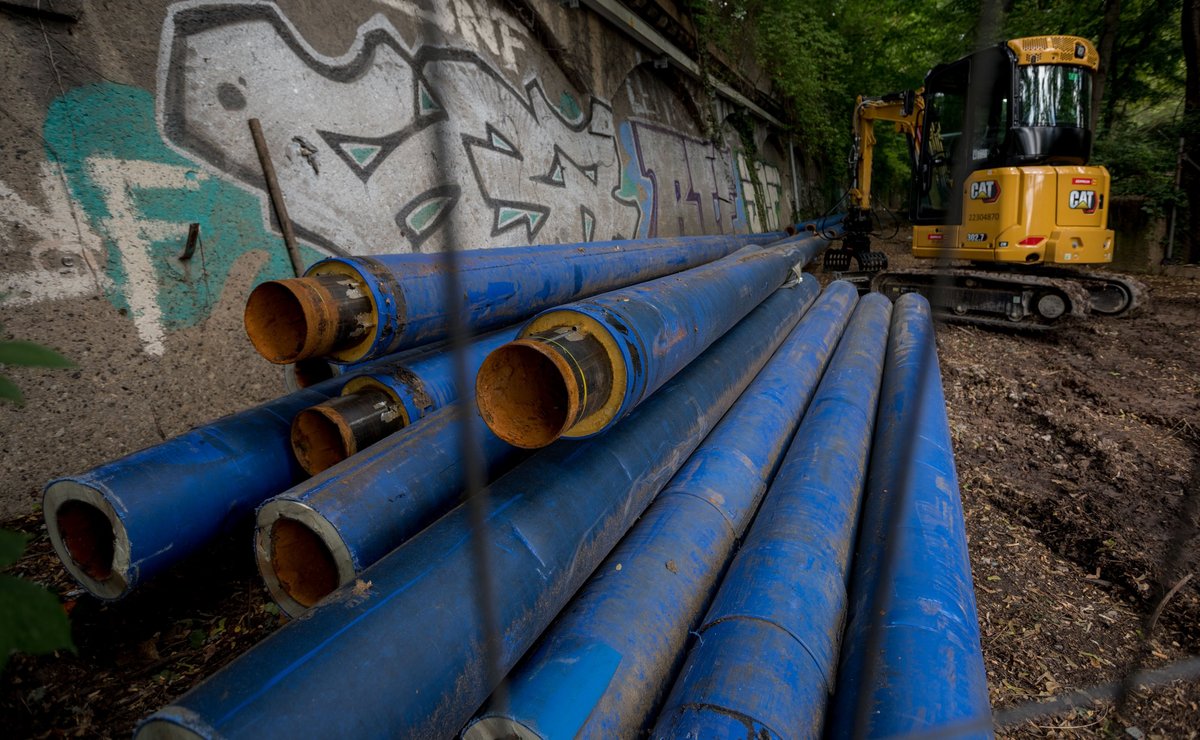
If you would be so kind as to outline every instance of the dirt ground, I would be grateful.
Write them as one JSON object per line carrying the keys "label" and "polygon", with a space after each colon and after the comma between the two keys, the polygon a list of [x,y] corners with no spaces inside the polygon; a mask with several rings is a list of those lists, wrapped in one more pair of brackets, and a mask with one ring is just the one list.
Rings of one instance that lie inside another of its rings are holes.
{"label": "dirt ground", "polygon": [[[991,698],[997,713],[1118,682],[1135,666],[1159,668],[1200,653],[1200,548],[1195,537],[1200,495],[1200,280],[1148,278],[1151,306],[1137,318],[1096,322],[1041,336],[949,325],[939,327],[938,342],[968,529]],[[234,533],[192,562],[116,605],[101,605],[76,588],[52,553],[39,513],[34,511],[0,524],[33,535],[30,551],[10,572],[45,584],[62,596],[71,616],[78,653],[36,657],[15,656],[0,681],[0,714],[5,737],[127,737],[136,722],[235,658],[285,620],[268,600],[250,560],[249,532]],[[1121,708],[1107,699],[1001,728],[1002,737],[1196,737],[1200,728],[1200,681],[1196,677],[1134,692]],[[893,265],[906,266],[905,243],[892,243]]]}

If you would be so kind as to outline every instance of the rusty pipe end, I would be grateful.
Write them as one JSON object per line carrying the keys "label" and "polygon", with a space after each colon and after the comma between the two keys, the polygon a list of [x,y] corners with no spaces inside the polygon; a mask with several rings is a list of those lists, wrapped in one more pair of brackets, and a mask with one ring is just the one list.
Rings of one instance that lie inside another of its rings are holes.
{"label": "rusty pipe end", "polygon": [[276,498],[264,505],[257,514],[255,541],[255,554],[259,570],[273,600],[288,616],[297,617],[345,583],[354,579],[356,572],[347,546],[330,522],[303,502]]}
{"label": "rusty pipe end", "polygon": [[327,354],[337,348],[337,311],[332,297],[317,278],[304,277],[265,282],[252,290],[244,312],[244,322],[248,337],[258,353],[272,363],[284,364]]}
{"label": "rusty pipe end", "polygon": [[330,356],[352,362],[356,357],[343,357],[348,351],[352,355],[365,351],[363,346],[370,344],[377,316],[369,293],[357,277],[339,272],[264,282],[250,293],[244,313],[244,322],[248,337],[257,351],[268,361],[278,364],[293,363],[310,358]]}
{"label": "rusty pipe end", "polygon": [[578,421],[584,391],[565,358],[548,343],[527,339],[519,339],[500,347],[489,354],[481,366],[476,379],[476,398],[481,417],[496,436],[514,446],[529,449],[545,447],[561,436]]}
{"label": "rusty pipe end", "polygon": [[587,314],[561,309],[543,314],[528,325],[520,338],[495,350],[483,363],[476,380],[476,397],[480,415],[496,435],[512,445],[529,449],[546,446],[561,436],[572,437],[588,436],[598,431],[614,419],[624,400],[627,375],[621,350],[606,327]]}
{"label": "rusty pipe end", "polygon": [[71,480],[61,480],[47,488],[43,503],[46,525],[52,545],[69,573],[90,592],[101,599],[111,600],[123,597],[130,587],[130,542],[124,526],[112,505],[95,489]]}
{"label": "rusty pipe end", "polygon": [[302,469],[310,475],[316,475],[358,452],[354,433],[349,423],[337,409],[327,402],[300,411],[293,420],[290,435],[293,452]]}
{"label": "rusty pipe end", "polygon": [[291,435],[293,453],[303,469],[312,476],[363,450],[407,425],[409,419],[402,402],[394,391],[369,376],[360,376],[346,383],[341,395],[299,412],[293,420]]}

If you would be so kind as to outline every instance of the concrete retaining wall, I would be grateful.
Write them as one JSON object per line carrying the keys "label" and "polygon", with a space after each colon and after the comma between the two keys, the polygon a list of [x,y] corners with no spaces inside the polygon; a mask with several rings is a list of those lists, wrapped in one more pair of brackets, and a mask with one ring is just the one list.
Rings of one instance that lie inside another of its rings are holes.
{"label": "concrete retaining wall", "polygon": [[[0,473],[0,514],[4,520],[26,513],[48,477],[77,471],[283,392],[278,370],[253,355],[239,325],[241,309],[252,285],[291,273],[246,121],[260,119],[306,262],[328,255],[441,250],[452,233],[462,248],[775,229],[794,219],[787,142],[758,122],[752,147],[723,122],[735,107],[706,97],[702,87],[592,11],[551,0],[383,0],[240,2],[133,0],[73,4],[41,2],[68,15],[0,7],[0,236],[0,319],[5,337],[38,340],[78,362],[78,371],[6,370],[28,395],[25,408],[0,404],[5,465]],[[199,224],[199,246],[191,260],[179,259],[190,224]]]}

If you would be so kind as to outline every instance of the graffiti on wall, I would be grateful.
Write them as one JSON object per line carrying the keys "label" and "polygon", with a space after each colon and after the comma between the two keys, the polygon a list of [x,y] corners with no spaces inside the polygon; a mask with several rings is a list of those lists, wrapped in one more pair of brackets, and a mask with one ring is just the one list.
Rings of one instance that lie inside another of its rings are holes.
{"label": "graffiti on wall", "polygon": [[[271,256],[259,275],[284,276],[290,265],[278,245],[279,238],[266,229],[259,199],[217,177],[213,177],[165,145],[157,131],[152,94],[132,87],[104,83],[75,88],[49,106],[44,129],[48,157],[57,164],[70,188],[71,203],[103,245],[104,256],[95,258],[106,279],[99,289],[133,321],[147,354],[162,355],[166,333],[197,324],[209,313],[219,291],[238,257],[250,250],[266,249]],[[179,260],[190,223],[199,223],[203,241],[202,252],[192,261]],[[320,254],[306,247],[305,257],[315,260]]]}
{"label": "graffiti on wall", "polygon": [[[345,53],[332,57],[318,53],[272,2],[185,2],[169,7],[162,31],[157,93],[107,82],[68,90],[47,111],[44,125],[47,165],[39,206],[0,183],[0,196],[21,221],[39,225],[32,261],[0,277],[5,304],[19,305],[102,292],[133,321],[146,353],[163,354],[167,335],[205,319],[238,259],[256,249],[268,254],[255,280],[290,274],[247,123],[259,119],[308,262],[325,255],[439,250],[453,234],[458,247],[735,232],[779,227],[779,170],[753,163],[768,206],[766,223],[759,217],[745,159],[709,142],[639,118],[618,123],[608,102],[593,97],[584,104],[565,91],[556,102],[536,76],[514,85],[511,76],[533,43],[519,23],[485,0],[455,0],[431,12],[404,0],[381,2],[416,23],[431,23],[463,40],[465,46],[411,44],[385,15],[368,18]],[[178,259],[189,225],[199,223],[202,240],[201,267]],[[0,253],[18,248],[0,229]]]}
{"label": "graffiti on wall", "polygon": [[247,118],[260,118],[272,152],[288,152],[276,168],[300,236],[328,251],[359,254],[444,248],[449,220],[454,219],[454,233],[474,246],[629,237],[637,227],[638,207],[620,197],[620,170],[611,107],[598,100],[572,117],[550,102],[539,80],[532,79],[520,90],[473,50],[424,46],[413,50],[384,16],[377,16],[361,27],[352,49],[336,59],[318,54],[272,4],[188,5],[171,12],[164,35],[160,105],[164,135],[177,150],[251,187],[261,187],[262,173],[247,130]]}
{"label": "graffiti on wall", "polygon": [[50,300],[93,295],[108,288],[108,276],[103,272],[104,246],[100,238],[88,225],[77,218],[64,186],[65,178],[57,162],[43,162],[40,168],[38,201],[27,198],[0,180],[0,201],[6,217],[0,224],[0,255],[12,257],[22,254],[27,256],[19,268],[0,275],[0,294],[5,304],[15,306],[30,305]]}
{"label": "graffiti on wall", "polygon": [[628,178],[643,194],[642,209],[647,215],[645,232],[640,236],[746,232],[745,219],[736,208],[737,192],[729,151],[715,146],[711,141],[698,139],[668,128],[639,120],[622,123],[621,138],[629,154]]}
{"label": "graffiti on wall", "polygon": [[[752,232],[779,230],[781,222],[782,196],[782,182],[779,169],[760,160],[749,160],[740,152],[737,156],[738,177],[740,184],[741,199],[744,204]],[[750,167],[755,170],[752,176]],[[758,207],[761,199],[762,207]]]}

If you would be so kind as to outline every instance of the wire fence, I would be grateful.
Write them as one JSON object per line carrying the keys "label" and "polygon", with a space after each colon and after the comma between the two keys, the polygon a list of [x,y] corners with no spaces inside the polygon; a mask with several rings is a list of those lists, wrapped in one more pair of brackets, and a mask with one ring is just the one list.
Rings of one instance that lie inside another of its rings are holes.
{"label": "wire fence", "polygon": [[[916,733],[910,737],[930,738],[953,737],[992,730],[1013,729],[1034,721],[1111,701],[1118,716],[1126,711],[1136,690],[1154,690],[1176,681],[1190,681],[1200,678],[1200,656],[1187,657],[1160,668],[1146,669],[1163,608],[1184,582],[1176,581],[1174,592],[1163,587],[1163,596],[1155,602],[1147,602],[1137,647],[1132,657],[1119,669],[1120,679],[1061,694],[1049,700],[1023,702],[994,711],[991,717]],[[504,709],[504,670],[500,656],[502,631],[493,605],[496,593],[486,554],[491,535],[485,526],[486,487],[471,415],[460,405],[465,433],[460,450],[470,472],[467,499],[474,531],[476,597],[481,608],[490,683],[498,687],[492,699],[494,709]],[[1200,514],[1200,440],[1193,439],[1193,468],[1168,546],[1164,548],[1157,571],[1165,578],[1179,577],[1196,532],[1196,522]],[[899,516],[892,519],[886,536],[875,599],[875,615],[885,614],[891,597],[889,586],[905,544]],[[461,318],[461,306],[454,300],[445,307],[453,328],[456,380],[461,388],[472,387],[466,373],[465,347],[469,333]],[[883,666],[879,659],[884,624],[878,618],[869,625],[866,655],[874,659],[867,664],[860,686],[872,686]],[[449,296],[461,296],[456,269],[458,241],[452,218],[447,224],[450,247],[444,253]],[[1003,12],[982,13],[975,38],[991,42],[1002,38]],[[872,710],[869,692],[863,691],[855,708],[854,737],[867,737]],[[971,85],[991,88],[996,70],[975,70]],[[917,434],[905,434],[909,444],[901,459],[911,460]],[[446,161],[446,142],[439,138],[438,161]],[[934,283],[933,290],[951,288],[949,278]],[[961,215],[961,198],[956,212],[951,209],[950,222]],[[897,510],[904,510],[906,501],[896,501]],[[950,266],[950,260],[939,260],[942,266]],[[924,373],[935,367],[926,363]],[[999,3],[984,3],[999,8]]]}
{"label": "wire fence", "polygon": [[[1200,518],[1200,434],[1187,435],[1193,463],[1171,534],[1158,559],[1160,597],[1145,601],[1136,648],[1116,672],[1120,678],[1039,701],[1028,701],[995,710],[990,717],[913,734],[908,737],[932,738],[951,737],[993,729],[1012,729],[1042,718],[1059,716],[1077,709],[1110,703],[1118,716],[1126,712],[1138,691],[1154,691],[1178,681],[1200,680],[1200,656],[1190,656],[1150,669],[1154,640],[1162,632],[1162,614],[1175,595],[1189,584],[1192,574],[1185,572]],[[503,627],[498,618],[497,587],[488,555],[493,535],[486,522],[489,508],[484,461],[480,458],[480,422],[467,402],[453,405],[463,433],[459,440],[459,453],[466,471],[465,501],[471,526],[475,595],[481,622],[487,684],[496,687],[490,702],[501,712],[505,703],[503,647]],[[473,378],[469,378],[467,351],[471,334],[465,320],[459,266],[462,241],[457,233],[456,219],[450,217],[444,224],[447,248],[440,252],[448,299],[445,310],[449,325],[455,387],[474,388]],[[881,560],[874,614],[885,614],[892,595],[888,588],[905,544],[898,516],[889,521]],[[876,618],[869,626],[865,654],[877,660],[867,663],[861,685],[871,686],[884,668],[879,659],[884,623]],[[855,710],[854,736],[867,737],[872,709],[868,692],[863,692]],[[998,40],[1003,18],[993,13],[981,16],[976,38]],[[442,35],[429,13],[424,15],[421,37],[434,44]],[[436,162],[452,162],[451,148],[456,142],[436,136]],[[911,460],[917,433],[902,435],[909,442],[900,459]],[[976,76],[971,84],[989,88],[993,80]],[[952,288],[948,278],[934,285],[934,291]],[[894,504],[899,510],[907,508],[903,498]],[[926,363],[922,371],[929,372],[936,366]],[[916,387],[924,387],[926,378],[920,378]],[[440,6],[436,12],[449,12]]]}

